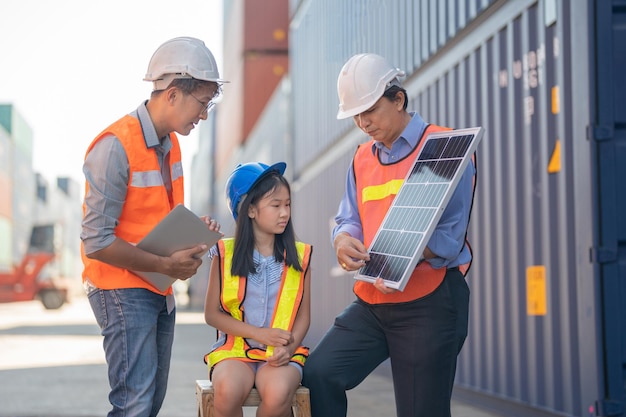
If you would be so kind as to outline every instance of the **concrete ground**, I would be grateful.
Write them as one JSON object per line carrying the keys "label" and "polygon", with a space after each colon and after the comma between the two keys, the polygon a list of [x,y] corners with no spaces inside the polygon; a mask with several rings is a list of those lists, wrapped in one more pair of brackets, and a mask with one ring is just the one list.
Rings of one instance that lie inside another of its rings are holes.
{"label": "concrete ground", "polygon": [[[110,407],[107,399],[108,387],[101,337],[86,298],[78,296],[59,310],[48,311],[37,301],[0,304],[0,417],[93,417],[106,415]],[[168,393],[160,417],[191,417],[197,415],[195,395],[195,379],[207,379],[207,371],[202,359],[215,338],[215,331],[204,323],[202,313],[179,309]],[[372,374],[360,386],[348,392],[350,417],[374,416],[395,416],[395,409],[391,379],[383,375]],[[501,417],[460,401],[453,401],[452,412],[453,417]],[[254,416],[255,408],[245,408],[244,416]]]}

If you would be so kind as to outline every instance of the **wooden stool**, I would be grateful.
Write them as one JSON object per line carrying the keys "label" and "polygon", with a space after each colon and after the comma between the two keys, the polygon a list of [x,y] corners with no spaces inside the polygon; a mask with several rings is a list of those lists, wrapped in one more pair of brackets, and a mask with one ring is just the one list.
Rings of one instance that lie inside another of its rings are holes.
{"label": "wooden stool", "polygon": [[[214,417],[214,391],[210,380],[196,380],[196,397],[198,408],[198,417]],[[292,409],[294,417],[311,417],[310,401],[309,394],[309,389],[301,385],[297,390],[292,400]],[[261,401],[257,390],[253,388],[243,404],[245,406],[258,406]]]}

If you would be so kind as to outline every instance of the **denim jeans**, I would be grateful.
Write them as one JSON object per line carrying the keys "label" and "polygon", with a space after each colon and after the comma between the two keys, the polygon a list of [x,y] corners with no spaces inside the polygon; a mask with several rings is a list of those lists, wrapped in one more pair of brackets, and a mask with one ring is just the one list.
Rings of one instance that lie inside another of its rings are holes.
{"label": "denim jeans", "polygon": [[169,315],[167,311],[166,297],[144,289],[132,288],[130,289],[106,290],[97,289],[89,293],[89,301],[104,339],[103,343],[108,369],[108,375],[110,387],[109,400],[113,407],[108,417],[140,417],[156,416],[160,409],[166,393],[175,325],[175,308]]}

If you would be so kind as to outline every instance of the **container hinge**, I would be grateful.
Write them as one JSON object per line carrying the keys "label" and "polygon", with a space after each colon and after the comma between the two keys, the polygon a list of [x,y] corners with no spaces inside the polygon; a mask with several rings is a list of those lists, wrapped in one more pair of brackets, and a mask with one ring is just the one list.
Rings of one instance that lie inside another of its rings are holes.
{"label": "container hinge", "polygon": [[616,249],[610,249],[603,247],[592,247],[590,250],[590,261],[593,263],[597,263],[602,264],[606,263],[615,262],[618,260],[617,253]]}
{"label": "container hinge", "polygon": [[596,401],[596,415],[605,417],[622,415],[624,408],[622,403],[618,401],[606,399],[604,400],[600,400]]}
{"label": "container hinge", "polygon": [[612,126],[604,125],[588,125],[587,128],[587,135],[588,139],[598,141],[604,141],[612,139],[614,135]]}

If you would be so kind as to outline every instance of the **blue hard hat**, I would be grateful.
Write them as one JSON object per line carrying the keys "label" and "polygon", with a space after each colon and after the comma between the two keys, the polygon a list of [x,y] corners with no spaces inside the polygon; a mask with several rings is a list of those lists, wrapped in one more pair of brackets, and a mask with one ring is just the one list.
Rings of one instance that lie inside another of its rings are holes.
{"label": "blue hard hat", "polygon": [[258,162],[250,162],[252,163],[239,164],[232,173],[228,179],[226,185],[226,196],[228,207],[235,220],[237,220],[238,207],[242,199],[257,182],[266,174],[270,172],[275,171],[282,175],[286,168],[286,163],[279,162],[270,166],[266,164]]}

